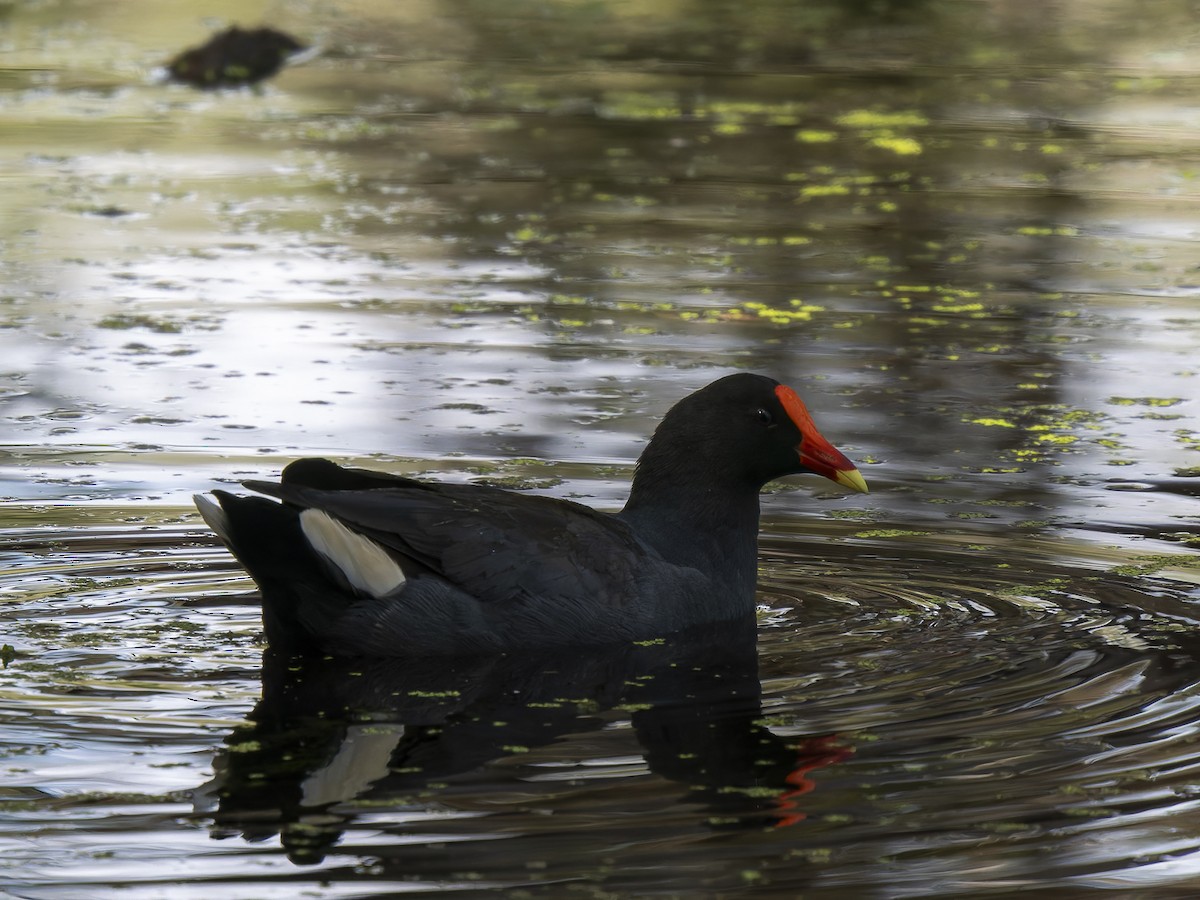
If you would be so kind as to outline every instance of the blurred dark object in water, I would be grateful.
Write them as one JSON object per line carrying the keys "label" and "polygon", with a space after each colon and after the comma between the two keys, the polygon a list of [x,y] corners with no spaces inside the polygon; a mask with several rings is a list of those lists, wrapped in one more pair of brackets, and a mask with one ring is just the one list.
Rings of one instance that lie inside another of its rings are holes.
{"label": "blurred dark object in water", "polygon": [[290,56],[306,48],[288,34],[269,28],[245,30],[234,26],[215,35],[204,45],[184,51],[166,66],[173,80],[203,89],[254,84],[276,74]]}

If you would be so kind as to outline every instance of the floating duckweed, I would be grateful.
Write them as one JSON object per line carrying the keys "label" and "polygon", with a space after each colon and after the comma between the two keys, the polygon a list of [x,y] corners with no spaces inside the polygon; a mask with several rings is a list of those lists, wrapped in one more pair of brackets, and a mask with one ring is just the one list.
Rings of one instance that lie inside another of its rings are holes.
{"label": "floating duckweed", "polygon": [[164,318],[156,318],[148,315],[114,314],[104,317],[96,323],[98,328],[113,330],[128,330],[136,328],[143,328],[158,333],[180,333],[183,329],[179,322]]}
{"label": "floating duckweed", "polygon": [[1177,441],[1183,444],[1191,449],[1200,450],[1200,435],[1187,429],[1176,429],[1173,434]]}
{"label": "floating duckweed", "polygon": [[898,155],[918,155],[923,152],[921,144],[913,138],[905,138],[881,136],[871,140],[871,145],[882,149],[890,150]]}
{"label": "floating duckweed", "polygon": [[806,104],[798,101],[768,102],[753,100],[723,100],[712,102],[701,108],[702,113],[713,117],[728,118],[787,116],[799,114],[805,110]]}
{"label": "floating duckweed", "polygon": [[[1083,437],[1075,432],[1079,430],[1096,431],[1101,427],[1099,423],[1107,417],[1102,413],[1056,405],[1027,405],[1029,406],[999,408],[994,414],[963,420],[973,424],[996,427],[1014,427],[1025,431],[1023,446],[1005,448],[1002,453],[1019,463],[1048,462],[1056,451],[1065,451],[1082,441]],[[1107,449],[1121,449],[1123,445],[1110,435],[1090,439],[1091,443],[1099,444]],[[988,468],[984,472],[1013,472],[1021,469]]]}
{"label": "floating duckweed", "polygon": [[850,508],[848,509],[832,509],[825,511],[824,515],[828,518],[839,519],[869,519],[874,517],[875,513],[871,510]]}
{"label": "floating duckweed", "polygon": [[1175,406],[1183,402],[1183,398],[1128,397],[1114,396],[1109,398],[1107,402],[1113,405],[1126,406],[1139,405],[1160,408]]}
{"label": "floating duckweed", "polygon": [[997,587],[997,593],[1002,596],[1013,598],[1023,597],[1032,598],[1040,598],[1059,591],[1070,584],[1068,578],[1054,577],[1033,585],[1024,586],[1014,585]]}
{"label": "floating duckweed", "polygon": [[846,127],[862,129],[875,129],[909,127],[919,127],[928,125],[929,121],[924,115],[916,111],[898,111],[884,112],[860,109],[849,112],[837,118],[836,123]]}
{"label": "floating duckweed", "polygon": [[1148,76],[1144,77],[1124,77],[1116,79],[1113,83],[1113,88],[1118,91],[1135,92],[1152,92],[1161,90],[1171,84],[1168,80],[1160,76]]}
{"label": "floating duckweed", "polygon": [[984,310],[983,303],[974,303],[950,304],[939,304],[932,307],[933,312],[947,313],[980,312]]}
{"label": "floating duckweed", "polygon": [[803,129],[796,132],[795,137],[796,140],[804,143],[829,143],[837,140],[837,133],[832,131],[828,131],[812,129]]}
{"label": "floating duckweed", "polygon": [[514,241],[520,243],[544,243],[553,239],[543,232],[529,226],[525,226],[512,233],[509,237]]}
{"label": "floating duckweed", "polygon": [[670,92],[613,91],[605,93],[603,111],[607,117],[631,120],[673,120],[682,117],[682,111],[677,102],[677,96]]}
{"label": "floating duckweed", "polygon": [[1017,229],[1016,233],[1026,236],[1074,236],[1078,235],[1078,229],[1073,226],[1057,226],[1053,227],[1043,226],[1024,226]]}
{"label": "floating duckweed", "polygon": [[728,313],[726,317],[734,319],[744,319],[752,316],[781,325],[810,320],[813,313],[823,311],[824,307],[813,304],[807,304],[797,299],[791,299],[789,308],[772,307],[760,302],[746,302]]}
{"label": "floating duckweed", "polygon": [[931,534],[931,532],[918,530],[897,528],[893,529],[874,529],[855,532],[854,537],[861,538],[890,538],[920,536]]}
{"label": "floating duckweed", "polygon": [[1046,432],[1036,435],[1035,440],[1041,443],[1051,443],[1063,445],[1073,444],[1079,440],[1078,436],[1065,434],[1056,434]]}
{"label": "floating duckweed", "polygon": [[844,184],[830,184],[826,185],[809,185],[802,188],[800,194],[802,198],[832,196],[842,196],[850,194],[850,188]]}
{"label": "floating duckweed", "polygon": [[1151,575],[1168,568],[1179,568],[1196,569],[1200,568],[1200,555],[1192,554],[1155,554],[1135,557],[1136,563],[1118,565],[1108,569],[1111,574],[1138,576]]}

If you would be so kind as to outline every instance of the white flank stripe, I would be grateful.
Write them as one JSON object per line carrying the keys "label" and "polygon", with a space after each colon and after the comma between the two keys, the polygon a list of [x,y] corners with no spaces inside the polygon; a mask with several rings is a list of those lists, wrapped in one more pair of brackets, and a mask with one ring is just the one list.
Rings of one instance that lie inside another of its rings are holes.
{"label": "white flank stripe", "polygon": [[311,546],[323,557],[339,569],[353,586],[375,597],[381,597],[394,591],[405,582],[405,577],[400,567],[384,548],[368,538],[353,531],[323,511],[308,508],[300,514],[301,527]]}
{"label": "white flank stripe", "polygon": [[216,500],[206,494],[194,494],[193,500],[204,521],[218,536],[227,546],[232,546],[228,516]]}
{"label": "white flank stripe", "polygon": [[313,772],[302,782],[302,805],[310,807],[354,800],[372,784],[388,775],[391,756],[406,731],[402,724],[371,723],[366,725],[350,726],[335,756],[322,768]]}

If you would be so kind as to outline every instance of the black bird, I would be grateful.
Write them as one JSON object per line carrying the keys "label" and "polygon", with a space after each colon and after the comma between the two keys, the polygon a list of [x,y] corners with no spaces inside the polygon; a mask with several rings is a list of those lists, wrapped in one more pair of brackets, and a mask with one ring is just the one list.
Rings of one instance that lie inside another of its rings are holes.
{"label": "black bird", "polygon": [[473,654],[646,639],[699,624],[735,619],[754,610],[760,489],[773,478],[810,471],[865,493],[868,486],[853,464],[818,432],[796,392],[767,377],[744,373],[724,377],[680,401],[664,417],[637,463],[628,501],[622,511],[610,515],[570,501],[516,493],[484,485],[431,483],[362,469],[340,467],[325,459],[301,459],[285,467],[280,483],[248,481],[246,487],[284,502],[219,492],[196,498],[202,516],[249,572],[261,588],[266,639],[275,650],[347,656],[424,656]]}

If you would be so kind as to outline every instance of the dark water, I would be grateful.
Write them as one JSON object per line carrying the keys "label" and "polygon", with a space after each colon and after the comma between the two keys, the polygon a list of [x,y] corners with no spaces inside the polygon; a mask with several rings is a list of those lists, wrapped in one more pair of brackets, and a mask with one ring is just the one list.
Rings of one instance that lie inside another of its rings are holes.
{"label": "dark water", "polygon": [[[259,90],[200,93],[157,82],[153,68],[221,23],[169,5],[30,2],[0,7],[0,642],[14,649],[0,676],[0,893],[22,898],[341,897],[507,889],[512,896],[871,897],[1054,895],[1191,896],[1200,877],[1200,651],[1195,640],[1200,531],[1200,143],[1200,21],[1194,4],[840,3],[307,3],[206,9],[207,16],[256,16],[320,48]],[[495,482],[616,507],[643,439],[674,399],[743,367],[777,376],[801,390],[825,434],[861,466],[873,493],[855,498],[809,478],[774,485],[766,498],[758,625],[581,655],[459,664],[282,666],[263,653],[253,588],[190,511],[191,492],[275,472],[294,455],[322,453],[406,473]]]}

